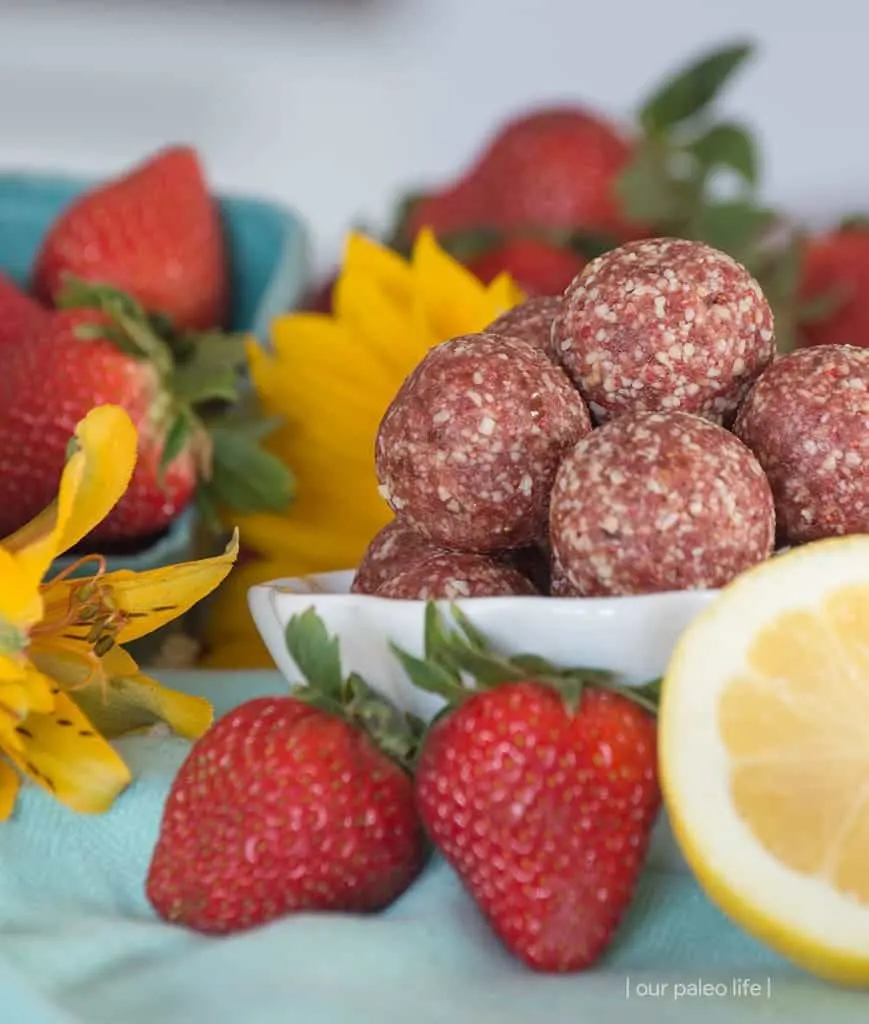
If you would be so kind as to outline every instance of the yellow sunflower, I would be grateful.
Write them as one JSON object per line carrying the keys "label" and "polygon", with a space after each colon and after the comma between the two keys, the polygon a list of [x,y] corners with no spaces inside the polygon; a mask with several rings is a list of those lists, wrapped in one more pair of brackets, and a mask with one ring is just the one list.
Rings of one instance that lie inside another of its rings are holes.
{"label": "yellow sunflower", "polygon": [[506,273],[487,286],[439,247],[431,231],[419,233],[409,260],[358,233],[349,236],[335,289],[333,314],[293,313],[279,317],[273,322],[270,351],[251,344],[249,351],[250,378],[266,414],[281,417],[282,423],[266,446],[293,470],[297,497],[285,514],[259,514],[236,517],[246,542],[258,557],[237,569],[213,603],[204,638],[210,651],[204,663],[212,667],[258,667],[272,664],[247,613],[246,594],[249,586],[269,579],[349,568],[357,564],[372,536],[391,519],[391,512],[378,493],[373,462],[374,439],[383,414],[405,378],[433,345],[462,334],[479,331],[524,298],[518,287]]}
{"label": "yellow sunflower", "polygon": [[20,530],[0,543],[0,819],[7,818],[13,808],[23,774],[76,812],[97,813],[106,810],[130,781],[129,770],[108,739],[163,719],[182,735],[195,738],[210,726],[213,711],[207,701],[169,690],[144,674],[120,644],[142,637],[187,611],[226,577],[237,555],[237,534],[221,556],[144,572],[105,572],[104,560],[93,556],[94,572],[90,577],[71,579],[68,571],[45,583],[41,582],[53,560],[87,535],[119,500],[128,485],[136,460],[137,434],[128,414],[116,406],[99,406],[78,424],[55,503]]}

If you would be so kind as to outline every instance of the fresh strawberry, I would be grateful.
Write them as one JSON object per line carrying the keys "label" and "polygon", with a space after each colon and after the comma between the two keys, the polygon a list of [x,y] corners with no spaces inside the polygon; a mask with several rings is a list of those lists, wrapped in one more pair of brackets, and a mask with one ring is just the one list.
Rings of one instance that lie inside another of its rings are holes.
{"label": "fresh strawberry", "polygon": [[48,318],[48,312],[4,274],[0,273],[0,347],[10,344],[18,344],[33,331],[37,324]]}
{"label": "fresh strawberry", "polygon": [[172,147],[161,152],[123,176],[100,185],[80,196],[59,216],[44,239],[34,266],[35,293],[48,303],[55,299],[67,274],[95,283],[111,284],[137,298],[148,310],[168,315],[179,328],[208,329],[225,323],[228,309],[228,269],[219,209],[208,190],[197,154],[189,147]]}
{"label": "fresh strawberry", "polygon": [[224,412],[238,400],[238,371],[246,365],[244,339],[212,331],[207,334],[176,332],[160,318],[150,318],[136,301],[115,289],[72,280],[58,298],[64,308],[48,313],[22,345],[6,346],[0,384],[0,532],[14,531],[53,500],[65,458],[67,441],[77,421],[99,403],[121,404],[139,430],[138,460],[126,494],[86,540],[141,545],[166,529],[195,494],[202,512],[224,507],[238,512],[283,511],[292,493],[288,467],[262,448],[263,426],[257,413],[215,416],[215,406]]}
{"label": "fresh strawberry", "polygon": [[799,296],[800,304],[805,308],[820,301],[826,306],[831,305],[822,316],[805,317],[799,325],[800,340],[803,345],[846,344],[869,348],[869,226],[845,226],[830,233],[809,239],[803,250],[803,265]]}
{"label": "fresh strawberry", "polygon": [[[426,660],[397,652],[413,682],[446,698],[452,707],[429,729],[416,764],[417,806],[431,839],[455,871],[505,947],[531,967],[546,972],[576,971],[591,966],[609,945],[635,891],[661,799],[657,770],[654,686],[633,690],[618,687],[606,672],[563,672],[532,657],[511,659],[491,653],[484,638],[456,613],[465,634],[448,632],[432,604],[426,614]],[[478,689],[468,691],[459,672],[475,676]]]}
{"label": "fresh strawberry", "polygon": [[423,226],[430,226],[440,237],[479,226],[510,231],[523,228],[579,229],[620,239],[632,236],[633,230],[622,217],[615,191],[615,180],[631,158],[632,145],[609,123],[577,107],[551,107],[524,114],[505,122],[463,178],[441,191],[419,200],[411,208],[407,227],[412,238]]}
{"label": "fresh strawberry", "polygon": [[410,885],[423,866],[426,850],[424,835],[415,810],[412,778],[403,765],[382,751],[381,743],[399,756],[412,753],[411,731],[403,718],[355,677],[342,679],[337,643],[328,637],[312,609],[292,621],[288,630],[289,646],[310,684],[295,696],[255,698],[229,713],[195,744],[172,784],[147,880],[147,896],[160,916],[204,933],[219,934],[248,929],[294,911],[376,911],[390,904]]}
{"label": "fresh strawberry", "polygon": [[480,280],[487,284],[504,272],[509,273],[528,297],[560,295],[581,271],[586,261],[571,249],[534,237],[513,237],[469,260],[466,265]]}
{"label": "fresh strawberry", "polygon": [[78,332],[83,327],[107,326],[106,318],[91,310],[60,310],[49,315],[24,344],[6,347],[0,380],[0,536],[12,532],[53,501],[66,455],[67,444],[77,422],[94,406],[105,403],[119,404],[128,412],[139,431],[139,457],[128,491],[92,537],[101,540],[143,536],[163,530],[192,498],[197,476],[192,447],[184,447],[167,467],[164,478],[160,481],[159,468],[168,423],[164,417],[168,399],[153,363],[124,352],[104,337],[83,341]]}

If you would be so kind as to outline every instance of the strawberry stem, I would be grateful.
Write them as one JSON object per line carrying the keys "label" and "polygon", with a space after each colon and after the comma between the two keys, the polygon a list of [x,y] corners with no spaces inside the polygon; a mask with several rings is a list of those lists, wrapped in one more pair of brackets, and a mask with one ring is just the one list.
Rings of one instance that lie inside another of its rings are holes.
{"label": "strawberry stem", "polygon": [[385,754],[411,772],[425,732],[425,724],[414,716],[399,710],[392,702],[376,691],[357,673],[343,674],[338,637],[330,634],[314,608],[310,607],[306,611],[291,617],[285,632],[287,648],[304,680],[291,689],[292,697],[343,719],[364,731]]}
{"label": "strawberry stem", "polygon": [[77,332],[83,341],[103,338],[133,357],[151,362],[169,399],[164,412],[164,435],[161,473],[187,446],[193,446],[198,468],[197,503],[206,526],[215,532],[222,532],[221,510],[244,514],[285,511],[293,496],[293,477],[288,467],[261,444],[274,426],[245,395],[242,386],[247,366],[247,336],[216,331],[177,332],[167,316],[149,313],[131,296],[109,285],[90,283],[70,276],[56,301],[61,309],[94,309],[104,314],[106,321],[80,325]]}
{"label": "strawberry stem", "polygon": [[465,613],[455,605],[449,608],[456,627],[450,627],[436,603],[429,601],[425,610],[422,659],[415,656],[393,643],[389,646],[413,684],[424,691],[441,697],[453,707],[474,694],[504,683],[533,681],[549,685],[560,693],[568,706],[574,709],[578,704],[583,690],[587,685],[620,694],[655,715],[659,706],[661,679],[654,679],[640,686],[626,685],[618,681],[618,675],[612,671],[585,667],[562,668],[535,654],[504,655],[496,651],[484,634],[476,628]]}

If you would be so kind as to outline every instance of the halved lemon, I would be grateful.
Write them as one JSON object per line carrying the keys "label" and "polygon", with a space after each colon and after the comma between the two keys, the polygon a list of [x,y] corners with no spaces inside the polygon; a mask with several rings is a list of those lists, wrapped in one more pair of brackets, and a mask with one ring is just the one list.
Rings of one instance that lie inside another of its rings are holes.
{"label": "halved lemon", "polygon": [[660,772],[665,802],[678,844],[709,898],[744,929],[817,976],[849,985],[869,986],[869,535],[820,541],[785,554],[748,571],[723,590],[683,633],[664,676],[659,729]]}

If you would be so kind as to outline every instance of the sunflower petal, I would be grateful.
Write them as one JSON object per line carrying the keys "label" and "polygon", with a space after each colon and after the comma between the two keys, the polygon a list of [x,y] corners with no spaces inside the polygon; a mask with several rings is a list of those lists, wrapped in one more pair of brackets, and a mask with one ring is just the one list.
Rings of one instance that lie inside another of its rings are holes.
{"label": "sunflower petal", "polygon": [[64,467],[58,497],[48,508],[3,542],[6,548],[16,554],[25,572],[36,581],[40,580],[56,556],[72,547],[104,519],[121,497],[128,486],[136,460],[137,432],[128,414],[119,406],[103,405],[95,408],[77,424],[74,436],[76,448]]}
{"label": "sunflower petal", "polygon": [[20,777],[11,765],[4,761],[0,760],[0,822],[8,820],[13,810],[20,787]]}
{"label": "sunflower petal", "polygon": [[417,294],[422,298],[430,323],[441,340],[479,331],[488,325],[493,318],[485,287],[469,270],[438,246],[434,234],[427,228],[417,235],[412,256],[412,263]]}
{"label": "sunflower petal", "polygon": [[492,320],[524,301],[526,297],[522,290],[508,272],[502,272],[487,286],[486,295],[490,305],[490,313]]}
{"label": "sunflower petal", "polygon": [[19,770],[65,805],[80,813],[103,813],[132,780],[129,770],[115,750],[96,731],[87,717],[68,695],[59,692],[52,714],[31,714],[19,728],[23,740],[21,751],[8,751],[8,756]]}
{"label": "sunflower petal", "polygon": [[[414,275],[410,265],[395,251],[358,232],[351,232],[347,239],[339,278],[359,275],[377,280],[382,290],[394,301],[400,303],[407,303],[414,290]],[[339,316],[343,316],[339,305],[336,311]],[[340,293],[340,288],[336,288],[336,296]]]}
{"label": "sunflower petal", "polygon": [[411,310],[412,296],[405,302],[397,303],[375,278],[361,274],[345,274],[340,278],[335,288],[336,304],[342,322],[354,336],[353,343],[359,354],[392,375],[406,375],[424,355],[426,350],[414,329]]}

